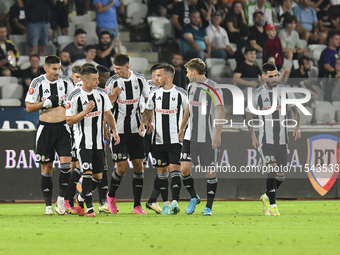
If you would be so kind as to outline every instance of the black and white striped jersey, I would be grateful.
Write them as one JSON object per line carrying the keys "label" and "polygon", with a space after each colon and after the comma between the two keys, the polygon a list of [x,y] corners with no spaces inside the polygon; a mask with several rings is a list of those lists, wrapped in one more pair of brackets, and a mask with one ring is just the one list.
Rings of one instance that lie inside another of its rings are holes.
{"label": "black and white striped jersey", "polygon": [[[67,97],[69,93],[73,90],[74,86],[72,80],[68,78],[60,78],[57,80],[52,82],[48,80],[44,74],[32,80],[28,91],[26,97],[25,101],[32,103],[39,103],[44,101],[52,95],[57,95],[59,98],[59,105],[64,105]],[[40,113],[43,111],[41,109]]]}
{"label": "black and white striped jersey", "polygon": [[185,108],[187,104],[187,95],[186,91],[182,88],[178,87],[174,85],[171,89],[165,90],[161,87],[157,87],[153,88],[149,95],[148,101],[145,109],[153,110],[154,119],[153,140],[152,138],[153,144],[172,144],[179,143],[178,134],[179,130],[183,117]]}
{"label": "black and white striped jersey", "polygon": [[[255,90],[252,95],[252,102],[255,109],[260,110],[269,110],[273,104],[273,100],[277,100],[277,105],[276,109],[272,114],[264,115],[259,115],[259,120],[261,120],[264,125],[258,124],[255,121],[253,125],[260,126],[259,131],[259,137],[258,139],[260,144],[268,144],[283,145],[288,144],[288,132],[286,127],[281,122],[287,119],[287,115],[281,115],[281,88],[285,86],[277,84],[277,99],[273,98],[273,91],[267,89],[264,85]],[[294,93],[288,93],[288,99],[295,99]],[[248,106],[245,111],[250,112]],[[285,125],[289,125],[286,122]]]}
{"label": "black and white striped jersey", "polygon": [[[141,97],[140,104],[140,109],[141,113],[143,113],[145,109],[146,104],[145,99],[142,95]],[[148,80],[147,81],[147,85],[149,85],[149,90],[151,93],[151,90],[157,86],[153,83],[152,79]]]}
{"label": "black and white striped jersey", "polygon": [[188,85],[188,100],[190,116],[188,122],[189,122],[185,133],[185,139],[198,142],[203,143],[211,141],[216,129],[214,125],[214,121],[217,117],[218,114],[216,108],[219,105],[224,105],[223,94],[221,89],[217,87],[217,83],[216,83],[210,79],[207,79],[203,82],[193,82]]}
{"label": "black and white striped jersey", "polygon": [[88,102],[92,100],[95,104],[94,109],[83,118],[80,122],[73,125],[74,126],[75,148],[95,149],[104,149],[104,143],[103,141],[104,137],[104,133],[103,120],[104,112],[111,110],[112,105],[104,89],[99,88],[95,89],[90,92],[85,91],[80,87],[76,87],[70,94],[67,99],[66,108],[66,116],[72,116],[76,115],[81,112],[85,109]]}
{"label": "black and white striped jersey", "polygon": [[131,71],[131,75],[128,79],[120,78],[115,75],[109,78],[106,83],[105,90],[107,91],[108,95],[112,95],[112,91],[117,87],[121,88],[121,93],[114,104],[113,113],[116,122],[118,134],[133,133],[138,133],[138,129],[141,122],[140,105],[141,96],[147,98],[149,94],[149,87],[146,82],[144,75],[136,73]]}

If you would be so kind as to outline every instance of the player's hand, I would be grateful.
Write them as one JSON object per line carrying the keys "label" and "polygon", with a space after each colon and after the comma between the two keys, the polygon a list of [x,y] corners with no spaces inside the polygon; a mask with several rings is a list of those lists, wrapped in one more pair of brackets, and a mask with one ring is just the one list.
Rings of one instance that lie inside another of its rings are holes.
{"label": "player's hand", "polygon": [[184,135],[184,130],[182,129],[180,129],[178,135],[179,140],[182,144],[183,143]]}
{"label": "player's hand", "polygon": [[295,137],[295,141],[300,138],[301,138],[301,134],[299,126],[296,126],[293,132],[293,136]]}
{"label": "player's hand", "polygon": [[146,132],[145,128],[143,123],[142,122],[139,128],[138,132],[141,137],[144,137]]}
{"label": "player's hand", "polygon": [[249,83],[251,87],[257,87],[258,86],[258,82],[254,80],[252,81],[249,82]]}
{"label": "player's hand", "polygon": [[95,105],[95,104],[93,100],[90,100],[87,104],[85,110],[85,112],[89,113],[94,109]]}
{"label": "player's hand", "polygon": [[104,127],[104,139],[109,142],[110,140],[110,131],[105,125]]}
{"label": "player's hand", "polygon": [[120,138],[115,128],[110,130],[112,131],[112,134],[111,135],[113,138],[115,142],[114,145],[118,145],[120,142]]}
{"label": "player's hand", "polygon": [[43,108],[47,109],[50,108],[54,108],[59,106],[59,97],[56,95],[52,95],[46,99],[43,104]]}
{"label": "player's hand", "polygon": [[212,149],[214,150],[220,147],[221,143],[221,135],[217,135],[215,134],[212,139]]}
{"label": "player's hand", "polygon": [[252,134],[251,136],[252,140],[252,145],[256,150],[259,146],[259,142],[256,136],[254,135],[256,134]]}
{"label": "player's hand", "polygon": [[147,127],[147,134],[151,134],[153,130],[153,126],[151,122],[148,122]]}

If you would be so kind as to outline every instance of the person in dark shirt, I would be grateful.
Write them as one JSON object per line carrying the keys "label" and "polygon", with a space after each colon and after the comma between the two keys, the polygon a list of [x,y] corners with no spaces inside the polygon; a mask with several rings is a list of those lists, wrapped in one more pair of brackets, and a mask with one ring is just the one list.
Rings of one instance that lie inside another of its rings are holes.
{"label": "person in dark shirt", "polygon": [[264,27],[264,18],[263,13],[259,11],[260,12],[254,12],[253,17],[255,25],[251,27],[249,33],[250,31],[249,37],[248,39],[250,44],[256,51],[256,58],[262,59],[261,58],[263,57],[263,53],[266,36],[266,35]]}
{"label": "person in dark shirt", "polygon": [[334,78],[336,74],[335,69],[336,62],[336,58],[340,56],[338,51],[340,44],[340,33],[336,32],[334,33],[329,33],[329,45],[321,54],[319,61],[319,78],[330,78],[330,77]]}
{"label": "person in dark shirt", "polygon": [[180,2],[178,2],[174,5],[172,17],[172,22],[175,28],[175,37],[177,38],[181,38],[182,34],[182,30],[184,26],[189,24],[190,22],[190,15],[189,15],[192,10],[197,9],[197,1],[199,0],[184,0]]}
{"label": "person in dark shirt", "polygon": [[[111,41],[110,33],[107,31],[103,31],[101,34],[99,43],[96,47],[96,57],[94,61],[103,66],[109,69],[111,68],[112,64],[111,58],[116,56],[117,54],[121,54],[121,43],[119,39],[117,38]],[[115,48],[114,50],[115,43],[118,47],[118,53],[116,53]]]}
{"label": "person in dark shirt", "polygon": [[249,32],[249,28],[247,24],[241,24],[240,27],[240,39],[239,39],[236,41],[237,49],[235,53],[235,59],[237,62],[238,63],[244,62],[245,61],[244,54],[244,49],[248,46],[250,46],[248,39]]}
{"label": "person in dark shirt", "polygon": [[340,31],[340,25],[339,20],[336,16],[335,18],[327,11],[319,11],[317,14],[319,26],[320,31],[325,32],[327,35],[329,32],[333,32]]}
{"label": "person in dark shirt", "polygon": [[247,48],[246,46],[244,53],[245,61],[242,63],[238,63],[236,69],[234,70],[233,81],[235,83],[242,89],[249,87],[254,87],[254,88],[259,86],[261,79],[262,72],[260,68],[256,65],[254,63],[256,59],[256,51],[253,47],[249,46]]}
{"label": "person in dark shirt", "polygon": [[69,53],[71,60],[72,63],[79,59],[85,58],[85,53],[86,35],[86,31],[80,28],[76,30],[74,36],[74,42],[71,43],[66,46],[63,50]]}
{"label": "person in dark shirt", "polygon": [[187,81],[186,75],[186,71],[184,66],[183,65],[183,56],[179,53],[174,53],[172,57],[172,59],[171,63],[175,69],[175,73],[173,79],[173,84],[174,84],[179,87],[181,87],[185,89],[187,89],[188,79]]}
{"label": "person in dark shirt", "polygon": [[209,24],[211,19],[211,14],[217,11],[217,8],[215,7],[217,3],[217,0],[203,0],[198,2],[198,8],[200,11],[202,22],[202,27],[206,28]]}
{"label": "person in dark shirt", "polygon": [[276,29],[274,25],[268,24],[267,24],[265,29],[268,37],[265,41],[264,54],[263,61],[265,64],[268,60],[269,55],[270,56],[274,56],[277,69],[281,71],[283,64],[283,53],[281,44],[280,40],[276,35]]}
{"label": "person in dark shirt", "polygon": [[242,24],[247,24],[247,22],[245,16],[245,12],[243,8],[242,3],[239,1],[234,1],[232,5],[230,12],[227,13],[224,21],[221,26],[225,28],[228,32],[229,39],[231,43],[236,43],[241,37],[241,33],[240,29]]}
{"label": "person in dark shirt", "polygon": [[22,35],[26,34],[26,30],[27,22],[26,18],[25,13],[24,7],[23,0],[15,0],[15,3],[11,6],[10,11],[10,23],[12,30],[11,34],[17,34]]}

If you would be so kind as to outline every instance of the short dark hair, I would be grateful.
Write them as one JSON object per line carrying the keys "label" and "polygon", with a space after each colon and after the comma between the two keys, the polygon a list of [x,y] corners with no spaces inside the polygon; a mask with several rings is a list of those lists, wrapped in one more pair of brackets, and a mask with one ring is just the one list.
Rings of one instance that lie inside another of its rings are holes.
{"label": "short dark hair", "polygon": [[118,54],[114,59],[113,64],[117,66],[124,66],[128,64],[129,64],[130,60],[130,57],[126,54]]}
{"label": "short dark hair", "polygon": [[158,64],[155,64],[152,66],[150,70],[151,74],[157,70],[158,68],[157,67],[161,64],[156,63]]}
{"label": "short dark hair", "polygon": [[329,44],[329,40],[333,38],[333,37],[338,35],[339,37],[340,35],[340,33],[337,31],[333,31],[335,32],[329,32],[328,36],[327,40],[328,38],[328,42]]}
{"label": "short dark hair", "polygon": [[49,55],[45,57],[45,65],[57,64],[61,63],[61,62],[58,56],[54,55]]}
{"label": "short dark hair", "polygon": [[6,28],[7,31],[7,28],[4,24],[0,24],[0,28]]}
{"label": "short dark hair", "polygon": [[253,19],[255,19],[255,17],[259,14],[261,14],[263,16],[264,15],[263,12],[259,11],[255,11],[253,14]]}
{"label": "short dark hair", "polygon": [[85,47],[85,52],[88,52],[89,50],[96,49],[96,46],[91,44],[86,46]]}
{"label": "short dark hair", "polygon": [[109,32],[105,30],[100,33],[100,37],[103,35],[107,35],[111,36]]}
{"label": "short dark hair", "polygon": [[180,55],[183,59],[183,55],[178,51],[175,51],[174,53],[173,51],[172,58],[176,55]]}
{"label": "short dark hair", "polygon": [[256,49],[255,48],[251,46],[247,46],[244,51],[244,55],[245,55],[249,52],[256,51]]}
{"label": "short dark hair", "polygon": [[269,71],[273,71],[277,70],[276,66],[274,64],[270,63],[267,63],[263,64],[262,68],[262,72],[265,73],[267,73]]}
{"label": "short dark hair", "polygon": [[95,68],[95,65],[91,63],[85,63],[80,67],[83,69],[88,67],[92,67]]}
{"label": "short dark hair", "polygon": [[311,59],[309,57],[302,55],[304,56],[299,57],[298,60],[299,68],[304,65],[304,61],[307,60],[309,62]]}
{"label": "short dark hair", "polygon": [[[40,61],[40,56],[38,54],[34,53],[35,54],[31,54],[29,55],[29,59],[30,61],[33,57],[37,57]],[[1,26],[0,25],[0,27],[1,27]]]}
{"label": "short dark hair", "polygon": [[175,73],[175,69],[172,65],[168,64],[160,64],[157,66],[157,70],[164,69],[164,71],[168,73],[172,76],[174,76]]}
{"label": "short dark hair", "polygon": [[77,36],[81,34],[87,34],[85,30],[81,28],[79,28],[75,30],[74,36]]}
{"label": "short dark hair", "polygon": [[189,18],[190,17],[193,15],[191,14],[200,13],[199,10],[195,9],[192,9],[189,14]]}
{"label": "short dark hair", "polygon": [[72,71],[73,75],[74,73],[78,73],[81,74],[82,67],[80,65],[76,65],[72,67]]}
{"label": "short dark hair", "polygon": [[88,67],[82,68],[81,73],[82,78],[84,76],[86,76],[92,74],[98,74],[98,70],[94,67],[90,66],[86,66]]}
{"label": "short dark hair", "polygon": [[297,22],[297,17],[294,15],[292,15],[287,12],[286,16],[285,14],[284,17],[283,26],[286,27],[288,23],[289,24],[290,24],[294,22],[294,20],[296,24]]}
{"label": "short dark hair", "polygon": [[101,73],[105,73],[110,72],[109,69],[108,70],[105,66],[99,65],[96,67],[100,74]]}
{"label": "short dark hair", "polygon": [[203,60],[202,60],[198,58],[193,58],[195,59],[192,59],[184,65],[186,69],[195,70],[197,71],[199,75],[204,75],[206,72],[206,66]]}

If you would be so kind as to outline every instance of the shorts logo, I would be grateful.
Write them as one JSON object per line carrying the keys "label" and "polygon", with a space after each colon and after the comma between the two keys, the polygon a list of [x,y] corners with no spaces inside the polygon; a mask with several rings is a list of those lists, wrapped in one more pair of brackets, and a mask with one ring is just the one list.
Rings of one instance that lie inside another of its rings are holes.
{"label": "shorts logo", "polygon": [[158,165],[162,165],[162,162],[159,158],[158,163]]}
{"label": "shorts logo", "polygon": [[66,109],[70,109],[71,107],[71,103],[69,102],[67,102],[66,107]]}
{"label": "shorts logo", "polygon": [[270,156],[270,158],[272,162],[276,162],[276,160],[274,156]]}
{"label": "shorts logo", "polygon": [[268,163],[270,162],[270,156],[265,156],[265,162]]}
{"label": "shorts logo", "polygon": [[90,168],[90,164],[86,162],[85,161],[82,165],[82,167],[84,170],[88,170]]}
{"label": "shorts logo", "polygon": [[29,89],[29,94],[32,95],[34,94],[34,89],[32,88]]}
{"label": "shorts logo", "polygon": [[112,155],[113,159],[113,160],[117,160],[117,156],[118,157],[116,153],[113,153],[113,157]]}
{"label": "shorts logo", "polygon": [[35,159],[36,157],[36,161],[40,161],[41,159],[41,155],[40,154],[36,154]]}
{"label": "shorts logo", "polygon": [[120,153],[119,152],[118,157],[119,160],[123,158],[122,154]]}
{"label": "shorts logo", "polygon": [[157,160],[154,158],[152,158],[152,164],[155,165],[157,164]]}
{"label": "shorts logo", "polygon": [[187,159],[187,153],[183,153],[183,154],[182,158],[185,159]]}

